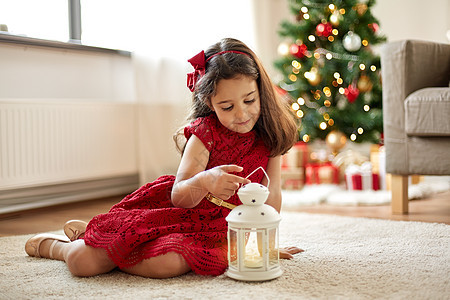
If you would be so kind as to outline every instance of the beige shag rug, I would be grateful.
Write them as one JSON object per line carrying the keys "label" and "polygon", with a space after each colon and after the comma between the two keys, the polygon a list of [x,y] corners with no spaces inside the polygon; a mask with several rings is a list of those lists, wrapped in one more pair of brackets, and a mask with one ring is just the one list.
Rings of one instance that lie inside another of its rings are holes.
{"label": "beige shag rug", "polygon": [[0,299],[450,299],[450,226],[443,224],[392,221],[285,212],[280,227],[280,246],[296,245],[306,250],[291,260],[282,260],[283,275],[277,279],[265,282],[238,282],[223,275],[217,277],[201,276],[190,273],[173,279],[158,280],[129,275],[118,271],[89,278],[78,278],[71,275],[63,262],[28,257],[24,251],[24,243],[30,235],[0,238]]}

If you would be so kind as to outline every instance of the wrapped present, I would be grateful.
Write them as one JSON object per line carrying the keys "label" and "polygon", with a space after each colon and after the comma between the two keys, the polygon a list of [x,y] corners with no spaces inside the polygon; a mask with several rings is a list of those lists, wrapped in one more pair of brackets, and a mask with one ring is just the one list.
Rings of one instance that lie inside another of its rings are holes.
{"label": "wrapped present", "polygon": [[296,168],[294,169],[282,169],[281,174],[281,185],[282,189],[300,189],[303,187],[304,183],[304,168]]}
{"label": "wrapped present", "polygon": [[305,165],[308,161],[309,153],[308,146],[303,142],[297,142],[289,151],[289,152],[282,156],[281,183],[283,189],[300,189],[304,185],[305,173]]}
{"label": "wrapped present", "polygon": [[308,163],[305,168],[305,177],[306,179],[305,184],[309,185],[314,184],[339,184],[339,169],[335,165],[330,162],[323,163]]}
{"label": "wrapped present", "polygon": [[361,166],[355,165],[349,165],[345,171],[346,184],[348,190],[380,190],[380,181],[379,174],[372,172],[372,164],[369,162],[365,162]]}
{"label": "wrapped present", "polygon": [[374,145],[371,146],[370,155],[370,160],[372,164],[372,172],[378,174],[379,177],[380,187],[381,190],[386,190],[387,188],[387,178],[385,168],[385,151],[384,146]]}
{"label": "wrapped present", "polygon": [[368,158],[360,153],[360,152],[352,150],[347,150],[338,154],[333,160],[333,164],[337,166],[339,168],[340,172],[340,179],[342,183],[346,180],[345,177],[346,169],[351,165],[360,165],[365,162],[368,161]]}
{"label": "wrapped present", "polygon": [[416,175],[411,175],[410,178],[410,184],[414,185],[417,184],[418,184],[424,180],[424,176]]}
{"label": "wrapped present", "polygon": [[381,146],[377,144],[372,144],[370,147],[370,161],[372,165],[372,169],[374,173],[379,173],[380,165],[380,158],[379,156],[380,150],[382,146]]}
{"label": "wrapped present", "polygon": [[307,162],[308,162],[309,154],[309,150],[307,144],[303,142],[298,142],[284,155],[282,157],[282,168],[285,169],[289,169],[304,168]]}

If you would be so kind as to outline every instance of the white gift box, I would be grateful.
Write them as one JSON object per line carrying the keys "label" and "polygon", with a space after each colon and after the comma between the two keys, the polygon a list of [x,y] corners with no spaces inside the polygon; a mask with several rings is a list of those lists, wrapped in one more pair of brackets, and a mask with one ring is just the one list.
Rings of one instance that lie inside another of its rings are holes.
{"label": "white gift box", "polygon": [[[364,162],[361,166],[353,164],[347,167],[345,171],[345,177],[348,190],[373,190],[373,181],[374,179],[372,171],[372,164],[369,162]],[[356,176],[361,176],[361,186],[355,186],[354,180]]]}

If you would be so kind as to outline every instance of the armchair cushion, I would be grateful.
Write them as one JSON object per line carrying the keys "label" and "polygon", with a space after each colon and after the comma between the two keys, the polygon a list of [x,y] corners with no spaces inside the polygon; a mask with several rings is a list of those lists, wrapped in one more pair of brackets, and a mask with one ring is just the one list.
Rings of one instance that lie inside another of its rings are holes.
{"label": "armchair cushion", "polygon": [[406,133],[410,136],[450,136],[450,88],[425,88],[416,91],[407,97],[404,104],[405,114],[405,127]]}

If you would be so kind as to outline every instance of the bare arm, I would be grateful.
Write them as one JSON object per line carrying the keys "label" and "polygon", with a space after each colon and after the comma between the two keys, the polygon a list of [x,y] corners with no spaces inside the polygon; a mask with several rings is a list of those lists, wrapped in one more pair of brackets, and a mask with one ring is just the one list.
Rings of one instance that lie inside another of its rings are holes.
{"label": "bare arm", "polygon": [[[270,179],[270,184],[269,189],[270,193],[266,204],[270,205],[276,209],[280,213],[282,201],[281,188],[281,155],[276,157],[270,158],[267,166],[266,171]],[[299,253],[305,251],[295,246],[290,247],[284,247],[279,249],[279,254],[281,259],[292,259],[294,254]],[[265,185],[267,184],[267,180],[265,178],[262,183]]]}
{"label": "bare arm", "polygon": [[194,134],[188,141],[178,169],[175,182],[172,190],[171,199],[174,206],[179,207],[190,208],[194,207],[205,197],[207,193],[211,193],[216,196],[224,200],[229,199],[235,192],[238,188],[240,183],[246,184],[250,180],[228,173],[231,172],[238,172],[243,171],[241,167],[234,165],[227,165],[219,166],[205,171],[209,158],[209,152],[201,141]]}
{"label": "bare arm", "polygon": [[[282,199],[281,194],[281,156],[276,156],[278,157],[273,157],[269,158],[268,164],[266,170],[267,173],[270,179],[270,184],[269,189],[270,193],[266,202],[269,205],[275,208],[280,213]],[[267,179],[264,177],[262,184],[267,186]]]}

